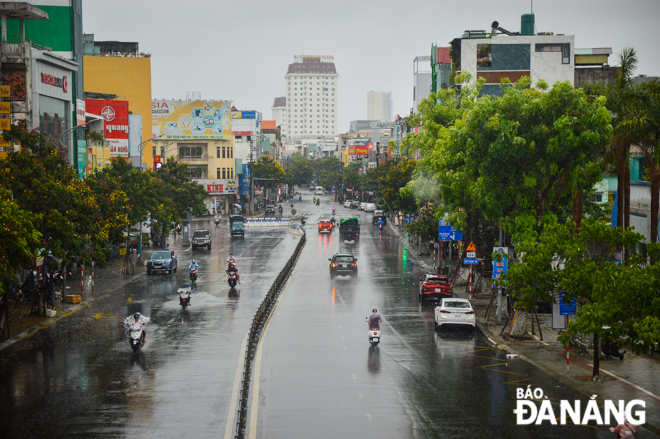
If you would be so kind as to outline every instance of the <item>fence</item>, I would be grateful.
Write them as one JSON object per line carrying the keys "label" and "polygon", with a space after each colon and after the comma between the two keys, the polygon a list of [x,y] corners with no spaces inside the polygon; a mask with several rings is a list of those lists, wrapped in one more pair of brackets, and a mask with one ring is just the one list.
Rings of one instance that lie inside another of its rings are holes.
{"label": "fence", "polygon": [[290,216],[286,216],[282,217],[264,217],[266,218],[259,217],[245,218],[245,223],[246,227],[270,227],[289,226],[292,224],[293,218]]}
{"label": "fence", "polygon": [[[237,417],[235,431],[235,438],[240,439],[244,438],[247,416],[247,412],[252,360],[253,360],[263,328],[271,313],[286,281],[288,278],[306,242],[306,235],[303,234],[293,254],[278,275],[256,313],[253,319],[248,336],[248,343],[246,349],[244,360],[244,365],[237,409]],[[258,398],[258,394],[253,396]]]}

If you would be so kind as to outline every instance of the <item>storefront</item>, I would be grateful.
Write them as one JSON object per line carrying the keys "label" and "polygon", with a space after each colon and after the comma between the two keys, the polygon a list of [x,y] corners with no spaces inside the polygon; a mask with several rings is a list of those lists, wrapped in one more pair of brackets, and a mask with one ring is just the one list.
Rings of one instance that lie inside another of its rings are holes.
{"label": "storefront", "polygon": [[69,148],[70,156],[74,152],[72,146],[72,136],[64,135],[61,140],[60,135],[72,127],[72,104],[73,72],[78,70],[78,63],[60,57],[50,52],[36,49],[32,49],[32,128],[37,130],[56,145],[60,146],[60,140]]}
{"label": "storefront", "polygon": [[192,179],[195,183],[204,187],[208,195],[205,201],[208,209],[210,213],[228,214],[231,210],[232,205],[240,203],[239,196],[237,179],[228,180],[218,179]]}

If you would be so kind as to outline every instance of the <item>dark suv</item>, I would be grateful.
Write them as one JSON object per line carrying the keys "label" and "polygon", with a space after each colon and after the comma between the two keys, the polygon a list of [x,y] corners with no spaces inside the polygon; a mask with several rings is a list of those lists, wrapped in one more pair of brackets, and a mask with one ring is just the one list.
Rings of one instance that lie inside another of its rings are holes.
{"label": "dark suv", "polygon": [[177,268],[177,258],[173,250],[157,250],[152,253],[147,262],[147,274],[150,275],[155,271],[164,271],[168,273],[176,272]]}
{"label": "dark suv", "polygon": [[208,250],[211,250],[211,238],[209,230],[195,230],[192,239],[192,248],[193,250],[198,247],[207,247]]}
{"label": "dark suv", "polygon": [[358,275],[357,259],[353,255],[349,254],[336,254],[331,258],[329,258],[330,264],[329,268],[331,279],[338,275],[350,275],[356,279]]}

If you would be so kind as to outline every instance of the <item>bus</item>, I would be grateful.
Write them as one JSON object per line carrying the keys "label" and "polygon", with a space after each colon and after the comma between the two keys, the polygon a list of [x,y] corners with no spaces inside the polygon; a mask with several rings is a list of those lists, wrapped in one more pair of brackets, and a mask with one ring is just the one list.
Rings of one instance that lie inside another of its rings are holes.
{"label": "bus", "polygon": [[315,189],[315,195],[323,195],[323,187],[321,186],[316,186]]}

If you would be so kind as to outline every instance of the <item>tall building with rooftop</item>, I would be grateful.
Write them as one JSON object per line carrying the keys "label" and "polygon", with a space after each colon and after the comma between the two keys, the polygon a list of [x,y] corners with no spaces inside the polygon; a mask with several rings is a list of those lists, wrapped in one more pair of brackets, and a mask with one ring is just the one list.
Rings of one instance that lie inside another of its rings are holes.
{"label": "tall building with rooftop", "polygon": [[286,122],[283,126],[283,134],[288,138],[298,138],[332,136],[337,133],[338,110],[337,106],[338,92],[338,75],[332,56],[320,56],[302,55],[294,57],[294,62],[288,66],[288,70],[285,76],[286,84]]}

